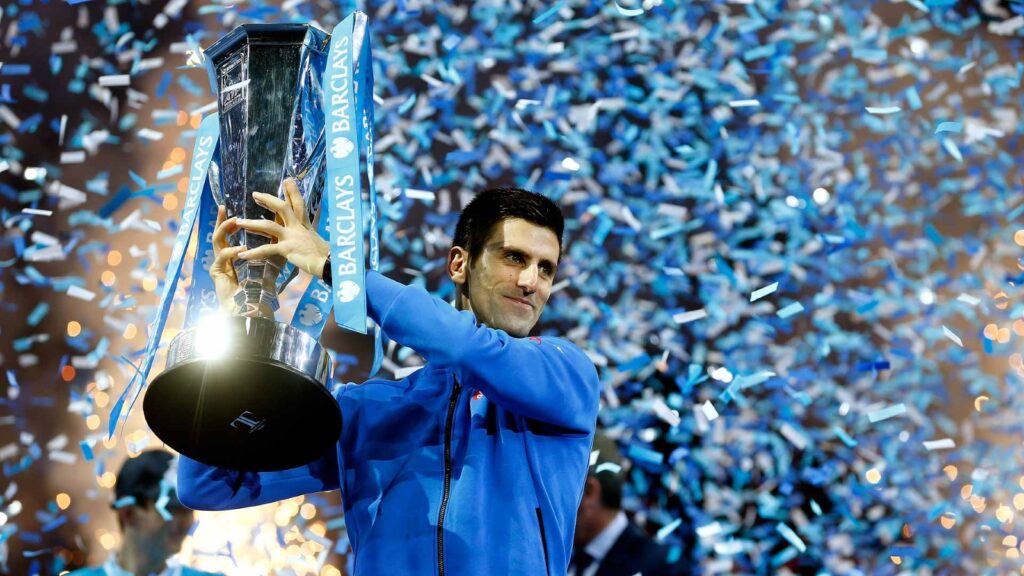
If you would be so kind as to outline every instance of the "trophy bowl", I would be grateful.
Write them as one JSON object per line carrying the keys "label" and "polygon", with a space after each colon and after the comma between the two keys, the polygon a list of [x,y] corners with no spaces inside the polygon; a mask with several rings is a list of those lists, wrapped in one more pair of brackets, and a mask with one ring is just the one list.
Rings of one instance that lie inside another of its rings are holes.
{"label": "trophy bowl", "polygon": [[342,419],[336,402],[326,387],[330,369],[329,357],[315,339],[298,329],[266,318],[223,315],[212,317],[177,335],[169,346],[166,369],[150,383],[142,405],[149,425],[160,439],[179,452],[200,462],[236,470],[271,471],[295,468],[319,458],[332,448],[340,434]]}

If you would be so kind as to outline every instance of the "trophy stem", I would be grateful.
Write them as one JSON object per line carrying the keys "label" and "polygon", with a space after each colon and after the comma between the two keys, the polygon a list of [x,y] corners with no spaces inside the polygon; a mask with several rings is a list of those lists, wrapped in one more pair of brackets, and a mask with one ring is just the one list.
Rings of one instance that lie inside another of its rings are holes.
{"label": "trophy stem", "polygon": [[272,319],[279,305],[276,282],[285,261],[283,257],[276,257],[269,259],[251,260],[236,260],[234,264],[236,275],[239,281],[239,289],[235,294],[235,314],[243,316],[258,316]]}

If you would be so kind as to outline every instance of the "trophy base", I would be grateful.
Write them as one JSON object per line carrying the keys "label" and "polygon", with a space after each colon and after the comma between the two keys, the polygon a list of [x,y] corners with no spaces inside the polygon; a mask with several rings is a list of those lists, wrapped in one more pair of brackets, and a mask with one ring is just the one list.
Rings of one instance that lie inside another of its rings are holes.
{"label": "trophy base", "polygon": [[318,459],[333,449],[340,435],[342,421],[339,406],[325,386],[330,360],[317,342],[299,329],[264,318],[228,316],[218,318],[215,327],[201,325],[179,333],[172,341],[168,352],[167,369],[149,384],[142,405],[148,425],[163,442],[182,454],[203,463],[227,469],[250,471],[275,471],[298,467]]}

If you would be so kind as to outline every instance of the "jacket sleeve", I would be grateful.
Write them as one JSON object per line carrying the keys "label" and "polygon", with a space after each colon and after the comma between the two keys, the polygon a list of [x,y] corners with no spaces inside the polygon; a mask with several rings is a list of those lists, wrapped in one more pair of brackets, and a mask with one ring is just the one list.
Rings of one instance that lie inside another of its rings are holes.
{"label": "jacket sleeve", "polygon": [[178,497],[186,507],[196,510],[227,510],[260,505],[301,495],[339,488],[337,458],[336,449],[331,449],[327,455],[309,464],[297,468],[276,472],[246,472],[219,468],[198,462],[183,455],[179,457],[176,489]]}
{"label": "jacket sleeve", "polygon": [[595,368],[589,358],[573,344],[558,338],[515,338],[502,331],[478,324],[472,312],[458,310],[419,287],[405,286],[371,270],[366,282],[369,313],[389,337],[421,354],[434,365],[452,370],[461,382],[471,382],[489,399],[506,410],[579,433],[591,433],[595,425],[598,408],[599,385]]}

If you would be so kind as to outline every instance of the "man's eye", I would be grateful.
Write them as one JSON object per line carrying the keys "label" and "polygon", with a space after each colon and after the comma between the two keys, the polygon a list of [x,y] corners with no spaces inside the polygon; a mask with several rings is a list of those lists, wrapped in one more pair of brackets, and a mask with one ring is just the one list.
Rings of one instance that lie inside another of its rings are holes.
{"label": "man's eye", "polygon": [[549,277],[554,275],[554,271],[552,267],[548,266],[541,266],[540,268],[542,272],[545,276],[549,276]]}
{"label": "man's eye", "polygon": [[514,253],[510,253],[507,255],[507,259],[511,262],[518,263],[522,263],[523,261],[522,257],[519,255]]}

